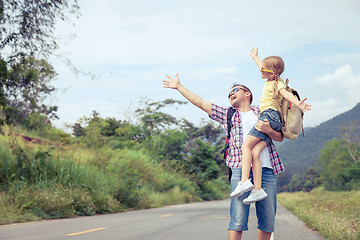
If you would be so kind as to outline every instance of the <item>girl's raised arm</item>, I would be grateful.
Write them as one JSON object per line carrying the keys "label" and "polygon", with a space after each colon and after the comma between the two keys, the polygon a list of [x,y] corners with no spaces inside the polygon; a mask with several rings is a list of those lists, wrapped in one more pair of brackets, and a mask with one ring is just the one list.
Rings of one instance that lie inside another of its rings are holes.
{"label": "girl's raised arm", "polygon": [[261,71],[262,66],[262,62],[258,56],[258,48],[253,48],[251,51],[250,56],[253,58],[259,69]]}
{"label": "girl's raised arm", "polygon": [[300,101],[292,94],[285,90],[285,88],[283,88],[279,90],[279,93],[285,98],[294,104],[304,112],[311,110],[311,105],[304,102],[308,99],[306,98],[304,98],[304,99]]}

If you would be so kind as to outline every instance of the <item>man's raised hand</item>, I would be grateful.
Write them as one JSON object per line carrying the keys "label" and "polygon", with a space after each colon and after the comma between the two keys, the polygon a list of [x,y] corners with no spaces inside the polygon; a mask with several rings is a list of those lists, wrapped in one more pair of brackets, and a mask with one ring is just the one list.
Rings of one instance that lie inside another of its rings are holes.
{"label": "man's raised hand", "polygon": [[166,88],[177,89],[180,82],[178,75],[178,73],[177,73],[174,78],[169,77],[171,76],[165,76],[170,80],[163,80],[163,84],[164,88]]}

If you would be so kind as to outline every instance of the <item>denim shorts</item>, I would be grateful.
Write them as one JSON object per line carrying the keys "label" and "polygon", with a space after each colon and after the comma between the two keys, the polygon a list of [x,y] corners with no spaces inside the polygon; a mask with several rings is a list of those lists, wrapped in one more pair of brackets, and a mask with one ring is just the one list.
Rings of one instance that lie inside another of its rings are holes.
{"label": "denim shorts", "polygon": [[[276,177],[274,174],[272,169],[268,168],[262,168],[262,187],[268,195],[265,199],[262,200],[255,203],[256,210],[256,214],[258,221],[258,229],[267,232],[274,232],[275,219],[276,211],[276,203],[277,201],[276,196],[277,192],[276,185]],[[243,200],[249,196],[250,191],[245,193],[239,197],[231,197],[230,214],[231,219],[229,225],[228,230],[237,231],[248,231],[248,219],[249,215],[250,205],[243,204]],[[232,168],[231,188],[231,192],[235,189],[237,185],[241,178],[241,168]],[[252,178],[252,172],[250,172],[250,178]]]}
{"label": "denim shorts", "polygon": [[[270,127],[276,131],[280,131],[282,127],[281,120],[279,112],[272,109],[267,109],[261,113],[259,119],[260,120],[262,120],[267,119],[270,123]],[[255,126],[250,130],[249,135],[250,135],[254,136],[264,141],[265,141],[268,145],[271,139],[268,135],[257,130],[256,130]]]}

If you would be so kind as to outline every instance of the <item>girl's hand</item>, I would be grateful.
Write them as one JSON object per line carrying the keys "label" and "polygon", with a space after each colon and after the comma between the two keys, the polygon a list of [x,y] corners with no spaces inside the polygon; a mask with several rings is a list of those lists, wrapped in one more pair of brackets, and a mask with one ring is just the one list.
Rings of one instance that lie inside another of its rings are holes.
{"label": "girl's hand", "polygon": [[178,72],[175,76],[175,78],[171,78],[170,76],[165,76],[170,80],[163,80],[164,89],[165,88],[177,89],[180,82],[178,75]]}
{"label": "girl's hand", "polygon": [[250,55],[253,59],[258,56],[258,48],[253,48],[251,51]]}
{"label": "girl's hand", "polygon": [[304,112],[311,110],[311,105],[306,103],[305,104],[305,100],[307,100],[307,98],[305,98],[299,102],[298,107]]}

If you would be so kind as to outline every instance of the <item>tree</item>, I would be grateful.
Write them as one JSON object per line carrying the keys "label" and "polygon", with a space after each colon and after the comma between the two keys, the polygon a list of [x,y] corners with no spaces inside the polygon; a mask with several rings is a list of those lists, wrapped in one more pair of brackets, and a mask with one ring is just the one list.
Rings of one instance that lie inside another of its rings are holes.
{"label": "tree", "polygon": [[219,155],[218,149],[215,146],[205,142],[198,138],[195,141],[196,147],[190,150],[191,154],[189,163],[188,167],[190,173],[196,176],[201,179],[205,179],[209,180],[212,179],[216,179],[219,175],[220,169],[215,160],[214,160],[216,155]]}
{"label": "tree", "polygon": [[55,112],[57,111],[57,106],[50,106],[46,104],[45,100],[55,91],[54,87],[49,84],[55,78],[56,74],[52,66],[45,60],[37,60],[31,57],[28,58],[20,60],[20,62],[12,64],[12,66],[8,71],[8,80],[5,84],[4,89],[4,97],[5,95],[7,109],[6,113],[8,118],[13,117],[20,119],[24,119],[33,114],[39,114],[45,116],[45,119],[53,119],[58,118]]}
{"label": "tree", "polygon": [[204,140],[213,144],[221,144],[221,142],[225,140],[225,134],[223,138],[221,138],[221,136],[224,132],[223,128],[219,124],[215,125],[213,121],[209,121],[207,122],[203,121],[203,124],[199,127],[194,126],[194,124],[184,119],[182,121],[182,126],[191,139],[194,139],[200,137]]}
{"label": "tree", "polygon": [[158,157],[158,159],[172,167],[177,167],[184,164],[185,162],[184,158],[185,152],[184,152],[186,140],[187,140],[188,136],[182,131],[171,129],[169,129],[151,136],[147,136],[145,140],[144,139],[144,144],[148,151],[150,151],[154,155]]}
{"label": "tree", "polygon": [[320,178],[320,174],[316,167],[310,167],[306,169],[302,176],[302,179],[304,183],[303,188],[304,191],[309,192],[316,187],[320,185],[319,183],[322,182],[318,179]]}
{"label": "tree", "polygon": [[303,187],[303,182],[301,178],[300,174],[294,174],[291,179],[290,183],[288,185],[288,190],[291,192],[301,191]]}
{"label": "tree", "polygon": [[145,99],[143,103],[144,107],[136,109],[135,112],[140,118],[141,124],[143,128],[146,135],[147,136],[151,135],[152,136],[157,132],[164,131],[166,127],[174,125],[178,125],[177,119],[169,114],[159,111],[163,108],[175,104],[187,104],[187,102],[170,99],[165,99],[167,100],[156,102],[151,102]]}
{"label": "tree", "polygon": [[340,170],[337,176],[338,176],[339,182],[341,183],[342,187],[341,191],[342,190],[351,190],[356,189],[354,190],[360,189],[360,163],[355,163],[357,164],[352,164],[352,165],[346,168]]}
{"label": "tree", "polygon": [[326,143],[321,151],[321,154],[318,162],[321,176],[324,180],[324,185],[325,189],[330,190],[342,190],[343,186],[343,182],[339,178],[339,173],[343,170],[349,167],[353,164],[352,160],[347,149],[345,141],[334,138]]}
{"label": "tree", "polygon": [[359,120],[356,120],[353,122],[348,126],[343,126],[342,129],[342,139],[345,140],[346,145],[349,153],[354,163],[360,163],[360,124]]}
{"label": "tree", "polygon": [[85,128],[80,124],[82,123],[77,122],[72,126],[71,126],[73,130],[73,131],[72,135],[76,137],[77,138],[86,136]]}
{"label": "tree", "polygon": [[319,160],[320,173],[326,190],[348,190],[360,188],[360,161],[359,163],[360,155],[360,128],[359,121],[356,120],[348,126],[342,126],[342,139],[333,139],[330,141],[326,142],[321,152]]}
{"label": "tree", "polygon": [[58,20],[68,20],[68,15],[74,15],[79,16],[79,9],[78,0],[0,0],[0,22],[1,26],[0,31],[0,59],[8,63],[18,59],[19,56],[33,56],[37,54],[41,57],[46,57],[53,53],[58,47],[54,33],[55,27]]}
{"label": "tree", "polygon": [[[189,137],[186,146],[186,152],[189,152],[193,148],[197,147],[195,140],[199,138],[208,143],[215,146],[218,150],[220,152],[224,145],[225,141],[225,136],[224,131],[221,125],[216,125],[212,122],[208,121],[208,122],[203,121],[203,123],[200,127],[196,127],[193,123],[186,121],[188,120],[183,119],[182,122],[182,126],[181,126]],[[214,160],[220,165],[225,162],[219,154],[214,155]]]}
{"label": "tree", "polygon": [[90,117],[85,116],[79,119],[75,124],[70,126],[73,131],[72,135],[78,138],[83,138],[84,142],[91,146],[99,147],[105,144],[110,142],[110,145],[114,148],[121,148],[128,147],[130,148],[143,141],[144,139],[144,135],[140,126],[133,125],[126,121],[118,120],[114,118],[101,118],[99,113],[97,111],[93,111]]}
{"label": "tree", "polygon": [[[68,20],[68,15],[74,15],[79,16],[79,9],[78,0],[0,0],[0,91],[0,112],[4,111],[7,103],[5,94],[8,93],[7,86],[17,87],[16,78],[8,78],[9,69],[14,69],[19,63],[25,59],[32,58],[46,59],[51,54],[58,48],[57,40],[54,32],[56,24],[58,20]],[[47,109],[51,112],[57,109]],[[71,65],[69,61],[66,62]]]}

